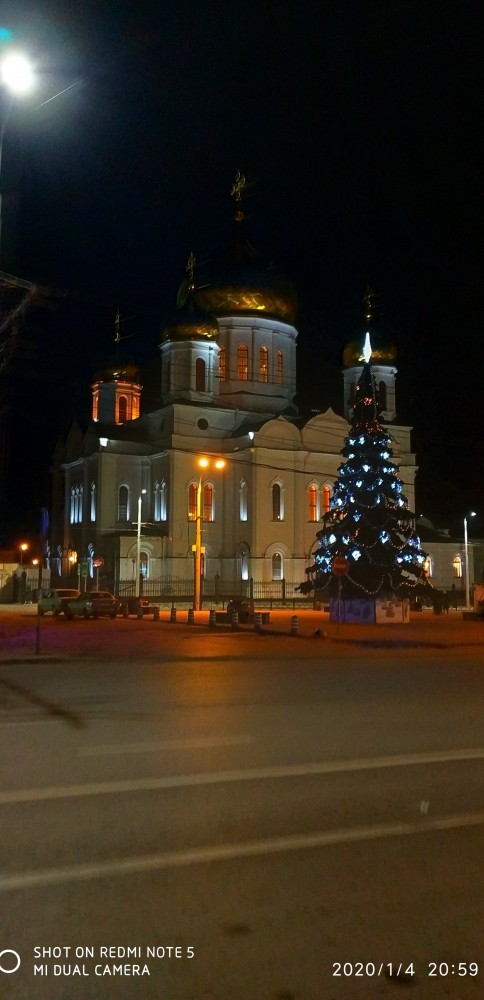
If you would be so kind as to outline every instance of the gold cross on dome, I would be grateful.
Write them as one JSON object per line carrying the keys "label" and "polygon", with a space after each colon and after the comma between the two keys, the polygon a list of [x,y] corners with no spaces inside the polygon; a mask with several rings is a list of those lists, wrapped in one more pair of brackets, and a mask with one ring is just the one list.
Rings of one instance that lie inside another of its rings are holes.
{"label": "gold cross on dome", "polygon": [[242,199],[242,193],[246,186],[246,180],[245,176],[241,174],[240,170],[237,171],[234,182],[231,189],[231,196],[235,196],[236,203],[240,203]]}

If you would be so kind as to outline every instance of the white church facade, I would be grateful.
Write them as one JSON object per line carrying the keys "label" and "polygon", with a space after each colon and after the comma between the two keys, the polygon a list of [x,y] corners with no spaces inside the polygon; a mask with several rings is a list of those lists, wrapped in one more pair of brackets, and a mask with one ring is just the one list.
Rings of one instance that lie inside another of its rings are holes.
{"label": "white church facade", "polygon": [[[160,347],[162,365],[159,409],[141,414],[142,391],[134,370],[120,364],[98,378],[92,386],[92,419],[85,433],[74,426],[65,441],[55,453],[54,532],[50,555],[51,569],[63,576],[76,565],[83,565],[88,587],[101,560],[104,580],[122,593],[135,584],[138,566],[148,594],[179,593],[193,581],[198,496],[201,512],[204,590],[213,594],[216,579],[223,592],[244,592],[249,581],[279,591],[282,582],[294,591],[311,563],[321,516],[328,510],[351,410],[353,388],[361,371],[364,325],[360,344],[349,345],[344,358],[341,415],[330,408],[304,418],[296,409],[296,297],[292,285],[269,268],[264,268],[247,252],[242,230],[243,214],[235,213],[235,252],[199,286],[191,256],[177,311],[166,327]],[[392,434],[394,454],[410,508],[414,510],[416,466],[408,427],[396,424],[395,382],[397,373],[392,352],[375,356],[375,370],[383,404],[383,419]],[[201,456],[208,460],[203,471],[198,463]],[[216,469],[216,460],[224,460],[223,469]]]}

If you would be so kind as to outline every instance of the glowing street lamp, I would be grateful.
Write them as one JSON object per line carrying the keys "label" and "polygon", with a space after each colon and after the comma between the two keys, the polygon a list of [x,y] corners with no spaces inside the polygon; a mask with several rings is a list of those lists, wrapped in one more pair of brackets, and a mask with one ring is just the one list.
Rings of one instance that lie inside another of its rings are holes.
{"label": "glowing street lamp", "polygon": [[26,56],[22,52],[8,50],[0,61],[0,85],[6,93],[6,99],[2,101],[0,96],[0,252],[1,250],[2,222],[2,194],[1,190],[3,145],[5,132],[16,96],[21,97],[31,91],[35,85],[35,78],[32,66]]}
{"label": "glowing street lamp", "polygon": [[29,544],[25,542],[24,542],[19,545],[20,555],[20,564],[24,563],[23,562],[23,556],[25,552],[29,549]]}
{"label": "glowing street lamp", "polygon": [[[196,534],[195,545],[193,548],[195,554],[194,567],[194,610],[201,610],[201,574],[202,564],[201,559],[203,550],[202,547],[202,474],[201,472],[197,486],[196,511]],[[197,461],[201,469],[208,468],[212,461],[204,456]],[[218,469],[223,469],[225,465],[225,460],[219,459],[213,462],[214,467]]]}
{"label": "glowing street lamp", "polygon": [[464,539],[465,561],[465,578],[466,600],[466,609],[469,609],[470,605],[470,576],[469,572],[468,549],[467,517],[475,517],[477,512],[471,511],[464,517]]}

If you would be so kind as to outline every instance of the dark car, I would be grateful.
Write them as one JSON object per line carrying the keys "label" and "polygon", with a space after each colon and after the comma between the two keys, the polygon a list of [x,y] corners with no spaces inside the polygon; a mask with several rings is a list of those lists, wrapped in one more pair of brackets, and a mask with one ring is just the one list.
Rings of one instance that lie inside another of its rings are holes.
{"label": "dark car", "polygon": [[149,602],[149,600],[139,597],[129,597],[122,600],[121,605],[121,610],[124,616],[135,615],[138,617],[140,615],[144,616],[151,614],[155,615],[159,613],[159,607]]}
{"label": "dark car", "polygon": [[69,601],[80,596],[80,592],[76,589],[59,588],[49,590],[47,594],[41,597],[38,603],[38,607],[39,615],[43,615],[50,612],[55,616],[65,613]]}
{"label": "dark car", "polygon": [[92,592],[82,594],[68,603],[66,611],[67,618],[72,619],[77,615],[87,618],[97,618],[103,616],[107,616],[115,618],[120,608],[119,602],[111,593],[104,591],[90,591]]}

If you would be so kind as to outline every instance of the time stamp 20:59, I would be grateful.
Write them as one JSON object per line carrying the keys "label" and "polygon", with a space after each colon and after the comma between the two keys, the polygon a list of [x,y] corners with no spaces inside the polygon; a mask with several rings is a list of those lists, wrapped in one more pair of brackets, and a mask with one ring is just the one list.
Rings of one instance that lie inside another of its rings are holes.
{"label": "time stamp 20:59", "polygon": [[332,962],[332,976],[337,977],[371,977],[386,976],[390,978],[411,980],[417,972],[430,977],[444,978],[449,976],[470,977],[476,977],[479,972],[478,962],[467,962],[463,961],[458,963],[446,962],[432,962],[426,962],[425,966],[417,968],[414,962],[391,963],[357,962]]}

